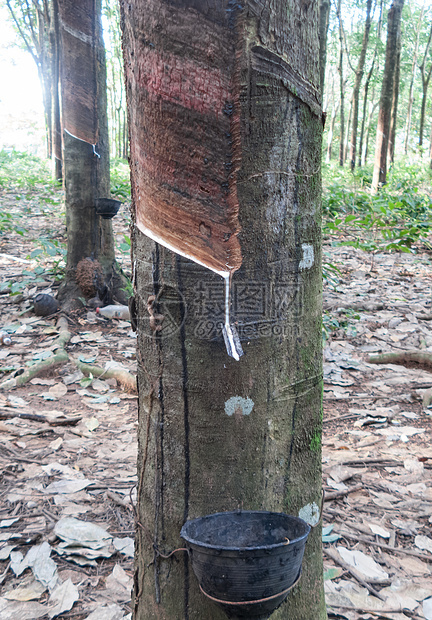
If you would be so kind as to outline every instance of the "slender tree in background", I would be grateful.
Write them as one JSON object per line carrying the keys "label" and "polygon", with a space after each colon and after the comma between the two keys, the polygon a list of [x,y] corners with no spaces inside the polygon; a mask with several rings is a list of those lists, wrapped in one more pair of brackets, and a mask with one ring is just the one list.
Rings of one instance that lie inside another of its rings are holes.
{"label": "slender tree in background", "polygon": [[[319,4],[295,0],[247,0],[240,5],[226,0],[181,0],[129,0],[122,3],[123,37],[129,117],[134,228],[133,259],[136,268],[139,404],[138,519],[134,598],[134,620],[223,620],[224,614],[200,592],[187,560],[165,559],[158,555],[181,545],[179,533],[185,520],[212,512],[242,508],[285,511],[318,523],[321,498],[321,306],[320,223],[322,115],[320,101]],[[319,527],[309,535],[301,580],[272,619],[325,620],[326,614],[322,583],[322,558]],[[227,356],[219,325],[224,321],[224,282],[219,275],[167,249],[168,242],[183,244],[184,253],[205,265],[213,262],[213,251],[231,244],[233,249],[218,269],[235,270],[231,286],[236,322],[245,353],[238,362]],[[162,246],[141,233],[140,229],[162,242]]]}
{"label": "slender tree in background", "polygon": [[[373,74],[374,74],[375,66],[378,60],[378,45],[380,40],[383,8],[383,0],[381,0],[379,16],[377,26],[376,43],[370,68],[367,74],[363,91],[363,107],[362,120],[360,132],[358,155],[358,166],[361,167],[363,162],[363,145],[366,125],[367,123],[368,133],[371,119],[367,114],[367,109],[369,89]],[[366,154],[364,157],[364,163],[366,163]]]}
{"label": "slender tree in background", "polygon": [[123,59],[121,45],[120,14],[120,8],[118,3],[107,0],[103,0],[102,12],[106,19],[107,31],[105,37],[108,43],[106,46],[107,62],[108,117],[109,121],[111,154],[116,157],[126,159],[128,155],[128,135],[127,124],[123,66]]}
{"label": "slender tree in background", "polygon": [[427,93],[432,73],[432,61],[428,65],[429,55],[432,39],[432,23],[431,25],[428,38],[421,65],[420,66],[420,71],[422,83],[422,99],[420,117],[419,140],[419,147],[423,146],[423,138],[425,121],[425,117],[427,97]]}
{"label": "slender tree in background", "polygon": [[417,60],[421,29],[423,24],[423,16],[425,7],[423,3],[417,24],[415,44],[414,52],[412,60],[411,77],[409,90],[409,94],[407,115],[405,135],[404,150],[405,154],[407,154],[410,135],[412,114],[414,99],[414,85],[417,66]]}
{"label": "slender tree in background", "polygon": [[67,262],[65,279],[59,292],[59,297],[64,306],[74,305],[83,294],[83,282],[80,289],[77,283],[77,265],[83,260],[88,259],[90,268],[85,276],[87,291],[110,297],[113,293],[119,298],[124,294],[119,290],[122,282],[115,262],[112,224],[110,219],[104,219],[95,212],[98,199],[109,197],[109,153],[107,115],[105,53],[102,36],[101,15],[101,0],[58,0],[60,37],[61,94],[63,138],[63,152],[67,239]]}
{"label": "slender tree in background", "polygon": [[372,100],[369,105],[369,111],[367,125],[366,127],[365,140],[364,165],[366,165],[368,160],[369,152],[369,145],[371,133],[371,129],[376,109],[379,107],[379,101],[374,102],[374,97],[372,97]]}
{"label": "slender tree in background", "polygon": [[326,162],[330,162],[332,158],[332,145],[333,139],[334,129],[339,108],[340,100],[335,101],[332,111],[331,120],[329,124],[327,140]]}
{"label": "slender tree in background", "polygon": [[344,157],[343,159],[345,165],[345,161],[346,162],[350,148],[350,144],[349,140],[353,109],[353,101],[351,98],[350,102],[349,109],[346,126],[344,141]]}
{"label": "slender tree in background", "polygon": [[430,150],[429,155],[430,161],[429,166],[432,171],[432,128],[431,126],[430,143]]}
{"label": "slender tree in background", "polygon": [[398,38],[396,54],[394,61],[395,65],[392,99],[390,121],[388,149],[388,167],[394,163],[395,146],[396,138],[397,118],[398,102],[399,98],[400,76],[401,52],[401,37]]}
{"label": "slender tree in background", "polygon": [[397,55],[399,47],[401,16],[404,0],[393,0],[392,4],[388,13],[386,55],[383,79],[380,100],[376,142],[375,158],[372,185],[372,192],[377,192],[379,187],[386,183],[387,165],[387,154],[390,130],[391,114],[395,68],[395,59]]}
{"label": "slender tree in background", "polygon": [[340,130],[339,153],[339,165],[344,166],[344,139],[345,121],[344,98],[344,94],[345,86],[343,72],[343,48],[344,44],[343,29],[341,10],[341,0],[337,0],[337,14],[339,38],[339,62],[338,66],[340,90]]}
{"label": "slender tree in background", "polygon": [[354,170],[356,163],[357,139],[358,125],[359,98],[361,83],[363,78],[364,68],[369,40],[369,34],[371,25],[372,11],[372,0],[367,0],[365,24],[360,54],[355,72],[355,78],[352,99],[352,125],[350,149],[350,164],[351,170]]}
{"label": "slender tree in background", "polygon": [[[23,2],[19,0],[5,0],[14,24],[26,49],[32,57],[36,65],[42,90],[47,146],[47,155],[50,159],[54,153],[61,156],[61,150],[56,142],[56,137],[53,132],[55,127],[59,127],[58,93],[56,79],[56,64],[55,21],[56,17],[55,8],[51,0],[33,0],[33,2]],[[56,166],[55,173],[57,178],[61,178],[60,169]]]}
{"label": "slender tree in background", "polygon": [[330,8],[330,0],[320,0],[320,16],[319,29],[320,51],[320,71],[321,93],[323,97],[326,65],[327,45],[327,40],[329,24]]}
{"label": "slender tree in background", "polygon": [[51,0],[51,15],[49,37],[50,35],[51,63],[51,73],[52,77],[51,86],[52,116],[52,155],[54,162],[54,178],[61,181],[63,177],[62,162],[62,137],[60,111],[60,98],[59,94],[60,74],[60,51],[59,28],[59,19],[58,0]]}

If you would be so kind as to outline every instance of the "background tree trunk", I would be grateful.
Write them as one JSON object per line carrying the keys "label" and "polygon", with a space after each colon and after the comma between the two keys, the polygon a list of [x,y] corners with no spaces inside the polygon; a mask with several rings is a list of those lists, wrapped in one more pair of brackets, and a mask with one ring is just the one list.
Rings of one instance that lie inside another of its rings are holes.
{"label": "background tree trunk", "polygon": [[395,67],[395,61],[399,44],[401,16],[404,0],[393,0],[392,4],[388,13],[386,55],[380,102],[377,130],[375,158],[371,192],[377,192],[379,187],[386,183],[387,164],[387,154],[390,130],[391,112]]}
{"label": "background tree trunk", "polygon": [[53,81],[50,39],[51,21],[52,17],[50,1],[33,0],[32,4],[28,2],[13,3],[12,0],[5,0],[13,21],[27,50],[31,55],[37,67],[38,75],[41,86],[46,134],[47,157],[51,158],[53,150],[52,97]]}
{"label": "background tree trunk", "polygon": [[423,136],[424,132],[425,118],[427,95],[428,88],[430,80],[432,73],[432,61],[428,70],[426,67],[429,55],[429,51],[432,39],[432,24],[431,26],[429,35],[424,54],[422,63],[420,66],[420,70],[422,82],[422,99],[420,117],[419,140],[419,146],[421,147],[423,144]]}
{"label": "background tree trunk", "polygon": [[368,0],[367,3],[365,25],[361,50],[355,74],[355,78],[352,97],[352,125],[350,151],[350,163],[351,171],[355,169],[356,160],[358,121],[359,98],[361,83],[363,76],[365,62],[369,39],[369,35],[371,24],[371,18],[372,0]]}
{"label": "background tree trunk", "polygon": [[409,91],[408,106],[406,126],[404,149],[404,153],[407,154],[410,134],[411,124],[412,112],[414,101],[414,85],[415,77],[417,66],[417,59],[420,36],[421,29],[423,24],[424,5],[423,4],[420,14],[417,27],[415,45],[412,65],[410,86]]}
{"label": "background tree trunk", "polygon": [[327,39],[329,23],[330,7],[330,0],[320,0],[320,16],[319,29],[320,51],[320,72],[321,94],[323,97],[325,77],[327,47]]}
{"label": "background tree trunk", "polygon": [[401,50],[401,39],[399,36],[398,46],[395,61],[395,68],[391,111],[390,122],[389,138],[388,149],[388,166],[394,163],[395,144],[397,124],[397,114],[399,94],[400,72]]}
{"label": "background tree trunk", "polygon": [[374,104],[372,99],[370,106],[366,132],[365,144],[364,163],[366,166],[369,153],[369,145],[370,135],[371,131],[370,131],[372,123],[376,108],[379,106],[379,102],[375,103]]}
{"label": "background tree trunk", "polygon": [[106,198],[110,196],[109,177],[109,154],[107,113],[105,53],[102,36],[101,13],[101,0],[59,0],[62,108],[63,138],[63,153],[67,238],[67,255],[66,276],[58,295],[64,306],[76,303],[77,298],[83,295],[76,282],[76,266],[82,259],[89,258],[100,262],[103,272],[102,282],[95,272],[94,288],[100,295],[105,294],[109,300],[113,291],[117,298],[124,301],[124,294],[120,289],[122,280],[117,270],[114,252],[114,241],[111,221],[96,214],[95,207],[97,198]]}
{"label": "background tree trunk", "polygon": [[61,181],[63,177],[62,162],[62,141],[59,92],[60,80],[60,65],[59,18],[58,0],[51,0],[50,46],[52,51],[51,55],[52,65],[52,91],[51,95],[52,99],[52,153],[54,164],[54,179]]}
{"label": "background tree trunk", "polygon": [[329,127],[327,139],[326,162],[330,162],[332,158],[332,146],[334,130],[337,115],[339,109],[340,101],[336,101],[333,107],[330,125]]}
{"label": "background tree trunk", "polygon": [[[216,511],[250,509],[285,511],[318,523],[321,498],[321,362],[320,177],[322,129],[317,5],[295,0],[274,2],[249,0],[233,9],[227,0],[170,2],[162,0],[132,0],[122,5],[125,63],[131,145],[133,212],[140,208],[143,169],[135,166],[139,152],[153,181],[179,188],[187,182],[189,194],[198,195],[216,169],[224,165],[232,193],[238,197],[242,262],[232,282],[232,308],[246,355],[237,362],[227,356],[219,326],[224,317],[224,282],[218,275],[171,252],[134,229],[134,253],[138,326],[139,446],[138,526],[134,596],[134,620],[223,620],[224,614],[200,593],[186,557],[163,559],[154,550],[165,552],[182,545],[178,534],[185,520]],[[302,579],[272,619],[325,620],[326,614],[322,583],[321,532],[316,528],[307,542]],[[189,83],[199,95],[201,77],[211,71],[218,88],[209,99],[189,98]],[[225,142],[223,161],[214,161],[212,152],[203,151],[203,129],[215,138],[215,152]],[[173,170],[187,163],[189,178],[168,175],[159,158],[169,157]],[[228,66],[234,76],[224,105],[216,104]],[[186,150],[173,138],[180,129],[191,138]]]}
{"label": "background tree trunk", "polygon": [[351,99],[349,107],[348,119],[347,119],[345,135],[344,142],[344,163],[347,161],[348,155],[351,149],[351,146],[349,141],[351,124],[353,111],[353,103],[352,99]]}
{"label": "background tree trunk", "polygon": [[337,15],[339,27],[339,63],[338,68],[340,83],[340,131],[339,154],[339,165],[344,166],[344,133],[345,129],[344,108],[344,93],[345,85],[343,77],[343,27],[341,11],[341,0],[338,0],[337,9]]}

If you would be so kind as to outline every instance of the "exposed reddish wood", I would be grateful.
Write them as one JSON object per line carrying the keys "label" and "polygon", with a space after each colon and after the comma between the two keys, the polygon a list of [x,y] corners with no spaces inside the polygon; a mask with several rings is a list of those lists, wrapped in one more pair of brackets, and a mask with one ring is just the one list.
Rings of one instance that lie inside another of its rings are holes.
{"label": "exposed reddish wood", "polygon": [[[228,1],[208,1],[204,6],[192,0],[180,3],[190,10],[157,0],[148,0],[144,21],[130,25],[131,32],[126,31],[124,48],[127,86],[130,100],[136,104],[130,108],[131,163],[135,189],[133,199],[137,227],[144,233],[166,246],[217,272],[226,274],[239,268],[241,264],[236,177],[239,162],[238,143],[239,128],[237,62],[236,40],[240,27]],[[175,45],[174,30],[182,32],[182,39],[190,42],[188,47]],[[137,36],[134,32],[144,32],[145,36]]]}
{"label": "exposed reddish wood", "polygon": [[[60,17],[59,24],[62,50],[61,77],[62,117],[63,128],[72,135],[92,145],[98,143],[97,126],[97,94],[96,81],[92,78],[96,61],[94,11],[94,0],[82,0],[78,3],[74,0],[59,0],[58,4]],[[79,74],[83,77],[78,84],[73,77]]]}

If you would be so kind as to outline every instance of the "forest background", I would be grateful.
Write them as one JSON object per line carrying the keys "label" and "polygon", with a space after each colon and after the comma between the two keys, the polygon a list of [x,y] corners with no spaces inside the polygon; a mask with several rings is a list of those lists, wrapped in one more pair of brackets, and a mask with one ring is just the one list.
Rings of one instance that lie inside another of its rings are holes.
{"label": "forest background", "polygon": [[[425,240],[430,227],[428,212],[431,204],[428,192],[432,171],[432,101],[430,86],[432,71],[432,6],[426,1],[395,2],[401,9],[399,48],[392,50],[390,67],[386,66],[386,47],[390,2],[372,1],[321,0],[321,47],[324,84],[323,107],[325,122],[323,145],[323,190],[324,234],[334,235],[343,232],[349,237],[343,241],[372,250],[377,247],[410,251],[419,239]],[[44,3],[40,0],[31,3],[18,0],[10,0],[0,3],[2,30],[0,58],[3,76],[0,98],[0,143],[2,163],[2,184],[7,183],[8,171],[17,157],[22,163],[23,153],[40,158],[39,167],[44,170],[44,181],[50,183],[50,164],[46,157],[52,155],[49,134],[53,120],[37,78],[42,85],[50,81],[46,59],[48,55],[48,33],[43,23]],[[109,134],[113,196],[123,200],[129,193],[127,120],[122,57],[119,8],[117,3],[104,0],[102,6],[104,37],[106,51]],[[388,68],[392,71],[391,99],[387,99],[391,126],[386,158],[386,182],[381,192],[371,191],[376,151],[377,130],[383,86]],[[11,219],[7,214],[2,214],[2,227]],[[330,276],[332,267],[328,264],[323,275]],[[128,239],[121,241],[123,252]]]}

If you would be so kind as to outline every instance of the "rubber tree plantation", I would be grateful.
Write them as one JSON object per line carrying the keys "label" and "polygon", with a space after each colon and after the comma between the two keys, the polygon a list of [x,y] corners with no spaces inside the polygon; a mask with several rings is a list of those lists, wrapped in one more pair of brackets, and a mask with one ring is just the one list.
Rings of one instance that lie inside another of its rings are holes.
{"label": "rubber tree plantation", "polygon": [[61,110],[64,177],[67,235],[67,255],[66,276],[58,295],[64,307],[73,307],[80,295],[89,298],[99,296],[101,300],[109,303],[114,295],[119,300],[124,301],[124,281],[115,262],[114,241],[110,213],[105,213],[110,203],[109,155],[107,109],[105,52],[102,36],[101,11],[101,0],[81,0],[77,3],[70,0],[58,0],[59,19]]}
{"label": "rubber tree plantation", "polygon": [[313,527],[306,544],[302,575],[272,619],[324,620],[326,616],[323,588],[320,520],[321,492],[322,359],[321,344],[321,148],[323,127],[320,90],[319,3],[299,0],[246,0],[242,5],[226,0],[130,0],[121,3],[132,177],[134,296],[132,317],[138,332],[139,432],[137,542],[133,603],[135,620],[165,619],[222,620],[227,614],[200,591],[186,552],[169,553],[184,546],[179,532],[186,521],[216,512],[253,510],[282,512],[301,517]]}

